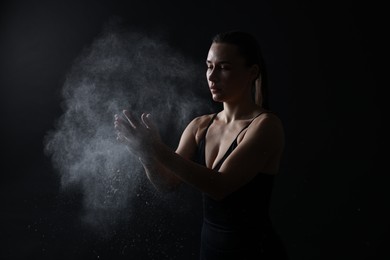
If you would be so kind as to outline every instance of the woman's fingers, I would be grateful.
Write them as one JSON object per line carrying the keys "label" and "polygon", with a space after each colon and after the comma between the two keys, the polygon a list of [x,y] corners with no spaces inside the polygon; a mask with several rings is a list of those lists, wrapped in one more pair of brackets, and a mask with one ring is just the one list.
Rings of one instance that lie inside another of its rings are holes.
{"label": "woman's fingers", "polygon": [[119,132],[117,134],[117,140],[122,142],[126,140],[124,136]]}
{"label": "woman's fingers", "polygon": [[139,127],[139,121],[136,119],[135,118],[129,111],[125,110],[123,110],[123,113],[129,124],[135,129],[138,127]]}
{"label": "woman's fingers", "polygon": [[150,129],[155,130],[156,128],[152,121],[150,119],[150,114],[143,113],[141,116],[141,119],[144,126],[148,129]]}
{"label": "woman's fingers", "polygon": [[123,109],[123,116],[115,114],[114,126],[117,131],[124,137],[121,138],[129,138],[134,139],[132,138],[142,139],[146,137],[146,136],[150,136],[150,130],[156,130],[155,126],[150,119],[150,114],[143,113],[140,119],[136,119],[129,111]]}
{"label": "woman's fingers", "polygon": [[138,156],[152,151],[155,142],[157,142],[160,140],[159,135],[157,129],[150,118],[150,114],[143,113],[140,118],[135,118],[127,109],[122,111],[123,114],[115,114],[114,118],[115,118],[114,122],[115,128],[117,131],[117,135],[116,139],[121,142],[124,143],[129,150],[130,151]]}
{"label": "woman's fingers", "polygon": [[115,129],[122,132],[128,132],[134,129],[133,127],[129,125],[128,121],[117,115],[115,115],[115,119],[114,124]]}

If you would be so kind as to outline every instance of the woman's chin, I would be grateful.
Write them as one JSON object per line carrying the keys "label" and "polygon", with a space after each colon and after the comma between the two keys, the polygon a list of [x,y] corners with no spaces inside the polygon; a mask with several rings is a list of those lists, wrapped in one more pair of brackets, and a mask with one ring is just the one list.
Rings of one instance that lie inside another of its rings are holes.
{"label": "woman's chin", "polygon": [[223,102],[224,101],[222,96],[218,94],[213,94],[212,97],[213,101],[218,102]]}

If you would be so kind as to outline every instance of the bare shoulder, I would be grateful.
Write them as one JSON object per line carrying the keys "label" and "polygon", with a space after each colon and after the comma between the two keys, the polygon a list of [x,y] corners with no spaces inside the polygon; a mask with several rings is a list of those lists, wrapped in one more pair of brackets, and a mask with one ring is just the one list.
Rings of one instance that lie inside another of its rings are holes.
{"label": "bare shoulder", "polygon": [[191,124],[201,127],[201,126],[206,125],[207,127],[207,125],[212,118],[214,114],[205,114],[207,115],[202,115],[194,118],[190,123]]}
{"label": "bare shoulder", "polygon": [[277,141],[283,143],[284,137],[284,133],[283,124],[279,116],[272,112],[265,112],[260,115],[256,118],[253,121],[248,128],[247,137],[252,138],[259,139],[257,138],[272,140]]}
{"label": "bare shoulder", "polygon": [[188,127],[192,130],[190,131],[194,134],[197,144],[199,140],[200,140],[204,133],[214,114],[205,114],[207,115],[202,115],[194,118],[189,124]]}
{"label": "bare shoulder", "polygon": [[272,112],[270,112],[266,111],[268,112],[264,112],[252,121],[254,122],[250,125],[254,127],[254,128],[258,127],[265,128],[283,128],[283,125],[281,120],[278,115]]}
{"label": "bare shoulder", "polygon": [[192,158],[195,152],[197,146],[201,137],[202,130],[207,128],[208,123],[211,119],[212,118],[212,114],[208,115],[204,115],[196,117],[189,123],[182,134],[179,144],[176,150],[177,153],[186,158]]}

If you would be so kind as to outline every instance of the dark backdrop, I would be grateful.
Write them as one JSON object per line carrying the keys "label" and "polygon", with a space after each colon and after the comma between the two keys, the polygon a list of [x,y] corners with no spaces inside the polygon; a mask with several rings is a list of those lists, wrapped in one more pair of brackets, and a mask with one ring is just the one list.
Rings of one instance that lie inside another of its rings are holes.
{"label": "dark backdrop", "polygon": [[[260,39],[269,73],[271,107],[279,114],[285,125],[286,135],[286,150],[281,172],[277,177],[271,209],[271,216],[292,260],[311,259],[379,259],[388,256],[389,214],[389,178],[381,167],[384,156],[379,153],[383,144],[379,134],[384,123],[379,88],[383,83],[380,78],[384,70],[381,61],[385,29],[382,8],[373,2],[360,3],[353,1],[318,2],[308,1],[116,1],[3,1],[1,7],[0,41],[1,79],[1,170],[0,209],[1,259],[99,259],[197,259],[199,212],[184,214],[189,219],[178,219],[160,209],[157,202],[147,209],[141,201],[136,202],[141,216],[132,230],[126,223],[108,238],[83,226],[78,217],[82,207],[80,200],[82,195],[76,190],[61,191],[59,174],[54,170],[50,160],[43,152],[43,138],[49,130],[53,129],[55,120],[62,114],[60,92],[65,76],[80,53],[100,34],[105,23],[114,17],[120,17],[125,28],[135,28],[146,33],[164,33],[170,45],[197,61],[204,62],[210,38],[216,32],[234,28],[239,28],[252,32]],[[161,223],[154,221],[160,229],[169,222],[169,231],[154,236],[156,225],[147,225],[149,220],[161,218]],[[199,197],[194,195],[189,203],[199,207]]]}

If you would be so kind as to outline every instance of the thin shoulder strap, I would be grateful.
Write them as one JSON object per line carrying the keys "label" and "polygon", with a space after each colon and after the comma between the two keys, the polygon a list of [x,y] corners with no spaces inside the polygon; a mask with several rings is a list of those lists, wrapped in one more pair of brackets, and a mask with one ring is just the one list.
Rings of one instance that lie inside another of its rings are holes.
{"label": "thin shoulder strap", "polygon": [[236,137],[235,141],[236,139],[237,141],[238,136],[246,129],[247,129],[254,120],[262,114],[267,112],[269,111],[263,111],[261,112],[253,118],[251,120],[245,127],[241,129],[241,130]]}
{"label": "thin shoulder strap", "polygon": [[206,135],[208,130],[210,126],[214,120],[218,113],[215,113],[210,120],[206,128],[202,137],[199,141],[198,145],[198,149],[195,161],[201,164],[202,165],[206,166],[205,155],[205,149]]}
{"label": "thin shoulder strap", "polygon": [[209,128],[213,122],[218,113],[215,113],[209,122],[206,129],[204,133],[204,137],[205,137]]}
{"label": "thin shoulder strap", "polygon": [[233,141],[228,149],[224,155],[221,159],[216,165],[214,168],[214,170],[219,170],[222,164],[234,149],[236,148],[237,144],[237,140],[239,136],[242,132],[244,130],[249,127],[249,126],[254,120],[255,119],[262,114],[270,111],[264,111],[260,113],[253,118],[251,120],[246,126],[242,129],[241,130]]}

